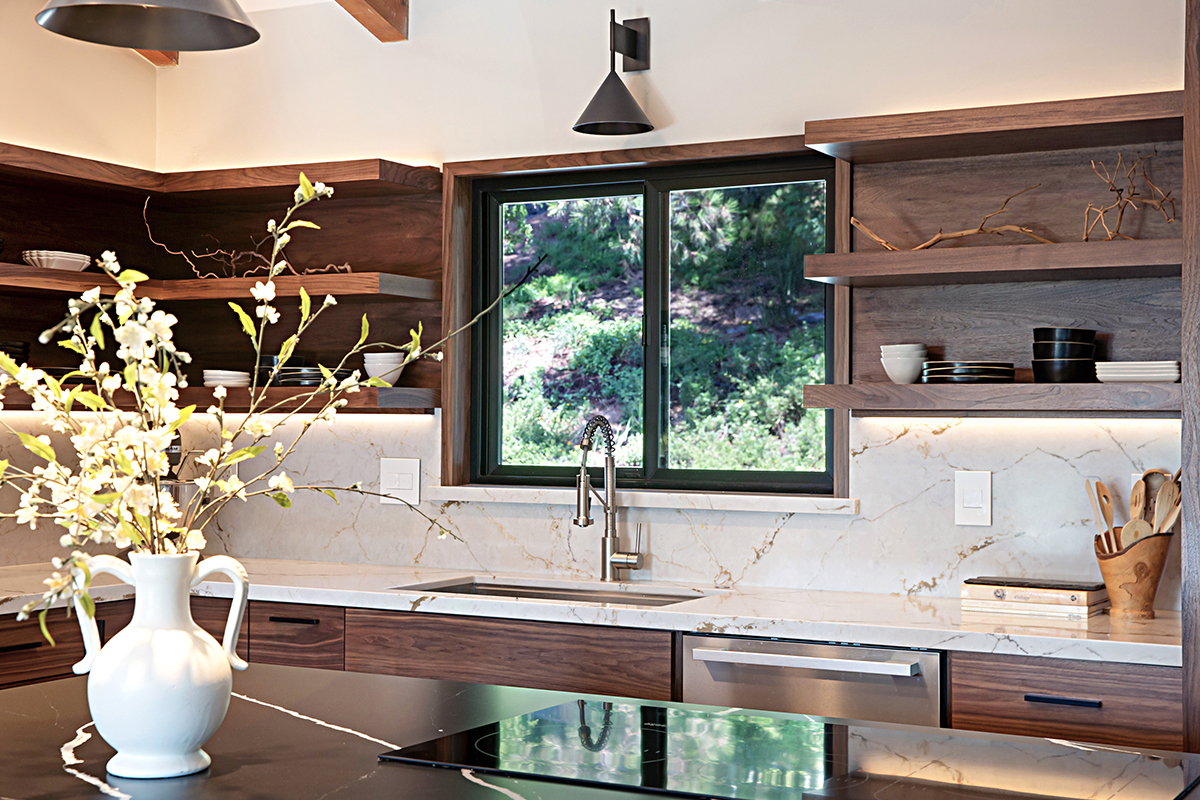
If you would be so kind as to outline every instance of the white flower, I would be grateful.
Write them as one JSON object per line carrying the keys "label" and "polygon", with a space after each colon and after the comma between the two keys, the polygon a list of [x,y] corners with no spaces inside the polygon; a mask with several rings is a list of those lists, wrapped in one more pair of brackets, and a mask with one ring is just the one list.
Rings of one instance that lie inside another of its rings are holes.
{"label": "white flower", "polygon": [[98,302],[100,295],[100,287],[97,286],[83,293],[80,299],[86,304],[94,304]]}
{"label": "white flower", "polygon": [[220,454],[218,450],[213,447],[195,459],[198,464],[211,467],[220,459]]}
{"label": "white flower", "polygon": [[120,271],[120,267],[115,252],[110,250],[103,252],[99,261],[99,265],[107,271],[114,274]]}
{"label": "white flower", "polygon": [[269,324],[275,324],[280,318],[280,313],[272,306],[264,304],[257,307],[256,310],[256,315],[260,318],[266,318]]}
{"label": "white flower", "polygon": [[174,315],[166,313],[161,310],[154,311],[146,325],[147,329],[156,337],[164,342],[169,341],[172,337],[172,327],[179,321]]}
{"label": "white flower", "polygon": [[183,543],[184,548],[189,551],[196,550],[201,550],[205,547],[207,543],[202,531],[198,530],[189,530],[187,533]]}
{"label": "white flower", "polygon": [[271,489],[277,489],[285,493],[290,493],[294,492],[294,484],[286,472],[281,472],[280,474],[273,476],[269,479],[268,484]]}
{"label": "white flower", "polygon": [[272,433],[273,427],[270,423],[263,419],[261,415],[255,414],[246,420],[243,426],[244,430],[256,439],[268,436]]}
{"label": "white flower", "polygon": [[327,294],[324,301],[323,305],[326,307],[333,306],[337,304],[337,302],[334,296]]}
{"label": "white flower", "polygon": [[206,492],[213,481],[208,477],[197,477],[192,482],[198,487],[201,492]]}
{"label": "white flower", "polygon": [[216,485],[221,491],[238,497],[243,500],[248,499],[244,489],[245,485],[237,475],[233,475],[224,480],[217,481]]}
{"label": "white flower", "polygon": [[265,284],[257,281],[251,291],[251,293],[255,300],[262,302],[269,302],[275,299],[275,286],[273,281],[268,280]]}

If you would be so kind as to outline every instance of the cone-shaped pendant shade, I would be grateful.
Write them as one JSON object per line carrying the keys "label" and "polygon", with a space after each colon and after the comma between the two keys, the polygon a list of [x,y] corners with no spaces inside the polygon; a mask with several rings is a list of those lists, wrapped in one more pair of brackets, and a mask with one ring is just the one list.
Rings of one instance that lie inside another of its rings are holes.
{"label": "cone-shaped pendant shade", "polygon": [[228,49],[251,44],[261,36],[235,0],[51,0],[35,17],[38,24],[50,31],[85,41],[125,48],[166,51],[198,51]]}
{"label": "cone-shaped pendant shade", "polygon": [[644,133],[653,130],[653,126],[615,71],[610,72],[572,129],[580,133],[604,135],[623,135]]}

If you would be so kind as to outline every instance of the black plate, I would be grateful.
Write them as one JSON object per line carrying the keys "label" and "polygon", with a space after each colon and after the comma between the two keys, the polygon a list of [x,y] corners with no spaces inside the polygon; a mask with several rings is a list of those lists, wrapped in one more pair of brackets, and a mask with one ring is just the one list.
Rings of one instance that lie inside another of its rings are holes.
{"label": "black plate", "polygon": [[958,375],[1000,377],[1012,377],[1015,370],[995,367],[959,367],[957,368],[936,368],[923,370],[923,374],[930,376],[945,376]]}
{"label": "black plate", "polygon": [[1014,383],[1013,377],[993,377],[979,376],[959,375],[957,376],[923,376],[922,382],[928,384],[959,383]]}
{"label": "black plate", "polygon": [[925,361],[923,365],[924,369],[937,368],[977,368],[981,367],[1014,369],[1014,362],[982,361]]}

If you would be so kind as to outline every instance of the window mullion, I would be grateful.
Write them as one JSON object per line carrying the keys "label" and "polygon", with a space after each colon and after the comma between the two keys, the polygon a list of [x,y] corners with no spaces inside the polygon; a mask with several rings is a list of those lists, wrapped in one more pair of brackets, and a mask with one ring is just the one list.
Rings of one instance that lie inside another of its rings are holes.
{"label": "window mullion", "polygon": [[657,470],[666,467],[666,436],[667,428],[664,410],[668,407],[663,394],[666,385],[664,362],[664,354],[669,358],[669,342],[664,341],[665,326],[669,317],[667,312],[668,298],[667,262],[669,249],[667,201],[668,193],[663,191],[653,182],[647,181],[645,185],[643,206],[645,210],[643,235],[644,331],[645,344],[643,361],[644,401],[643,415],[644,425],[644,478],[651,479]]}

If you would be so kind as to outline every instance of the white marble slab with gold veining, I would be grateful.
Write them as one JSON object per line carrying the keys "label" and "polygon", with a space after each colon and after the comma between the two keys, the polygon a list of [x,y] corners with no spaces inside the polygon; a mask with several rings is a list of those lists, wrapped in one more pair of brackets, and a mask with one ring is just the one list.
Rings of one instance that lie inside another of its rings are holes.
{"label": "white marble slab with gold veining", "polygon": [[[996,617],[989,621],[963,621],[958,599],[950,598],[752,587],[721,589],[642,581],[601,586],[630,591],[694,594],[695,598],[665,606],[644,608],[618,604],[574,603],[438,593],[432,589],[395,588],[483,576],[491,580],[564,587],[597,586],[599,582],[539,575],[497,575],[463,570],[262,559],[241,559],[250,574],[252,600],[452,614],[472,616],[663,629],[726,635],[783,637],[792,639],[1176,666],[1181,665],[1181,629],[1179,612],[1161,610],[1157,619],[1146,622],[1123,622],[1100,615],[1081,628],[1065,623]],[[39,591],[45,568],[37,564],[0,568],[0,613],[12,613]],[[230,584],[219,580],[199,584],[195,592],[213,596],[230,596]],[[131,595],[130,587],[104,584],[96,589],[97,599],[116,599]]]}

